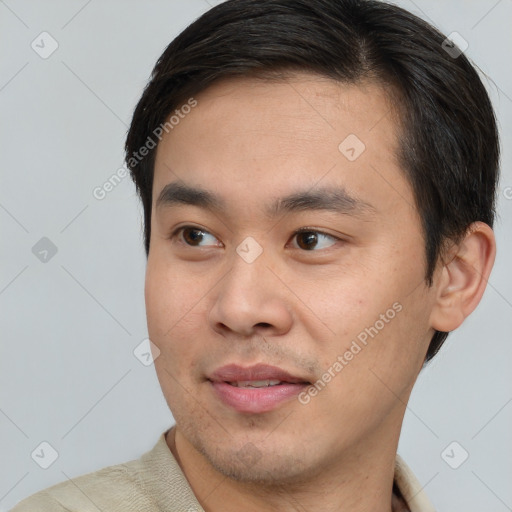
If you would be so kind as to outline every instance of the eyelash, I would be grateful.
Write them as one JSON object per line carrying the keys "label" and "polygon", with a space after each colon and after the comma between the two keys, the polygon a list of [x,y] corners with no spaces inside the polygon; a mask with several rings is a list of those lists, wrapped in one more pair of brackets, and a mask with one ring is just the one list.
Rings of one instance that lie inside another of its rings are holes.
{"label": "eyelash", "polygon": [[[318,229],[309,227],[304,227],[295,231],[291,237],[290,236],[290,241],[294,239],[297,236],[303,233],[312,233],[329,238],[333,240],[333,245],[339,242],[343,242],[343,239],[330,234]],[[203,227],[191,225],[186,225],[180,227],[173,231],[169,237],[169,239],[174,240],[181,235],[182,235],[184,230],[189,229],[200,231],[212,236],[217,239],[217,237]],[[201,247],[188,244],[181,239],[178,241],[191,248],[197,247]],[[305,249],[302,249],[303,252],[319,252],[317,251],[309,251]],[[301,250],[300,248],[295,247],[293,248]],[[223,245],[221,241],[222,247]]]}

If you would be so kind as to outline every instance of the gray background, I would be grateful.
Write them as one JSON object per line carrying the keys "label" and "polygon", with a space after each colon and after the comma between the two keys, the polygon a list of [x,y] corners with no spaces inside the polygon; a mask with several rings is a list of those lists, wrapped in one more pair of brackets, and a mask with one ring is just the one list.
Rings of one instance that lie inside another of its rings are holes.
{"label": "gray background", "polygon": [[[214,3],[203,0],[148,1],[48,1],[0,0],[0,32],[1,180],[0,197],[1,249],[0,301],[1,320],[0,387],[0,510],[8,510],[19,500],[53,483],[136,457],[153,446],[159,434],[173,422],[162,396],[152,366],[144,366],[132,352],[147,337],[143,297],[145,261],[141,236],[141,209],[128,176],[100,201],[92,193],[122,166],[124,137],[134,106],[157,58],[172,38]],[[466,54],[481,67],[498,114],[502,135],[503,153],[497,234],[499,248],[497,262],[481,306],[451,338],[435,361],[420,376],[406,415],[399,449],[439,511],[512,511],[512,409],[511,362],[512,273],[508,267],[512,253],[512,176],[511,172],[512,76],[510,69],[512,0],[447,1],[405,0],[399,4],[433,22],[447,34],[457,30],[469,43]],[[457,469],[451,468],[441,454],[452,441],[457,441],[450,462],[468,452],[470,457]],[[49,461],[52,452],[44,446],[39,458],[30,455],[45,440],[58,452],[58,459],[46,470],[37,465]],[[40,52],[51,50],[51,40],[38,37],[45,30],[58,42],[58,49],[45,60],[30,46],[34,39]],[[38,242],[46,236],[58,250],[53,256],[47,241]]]}

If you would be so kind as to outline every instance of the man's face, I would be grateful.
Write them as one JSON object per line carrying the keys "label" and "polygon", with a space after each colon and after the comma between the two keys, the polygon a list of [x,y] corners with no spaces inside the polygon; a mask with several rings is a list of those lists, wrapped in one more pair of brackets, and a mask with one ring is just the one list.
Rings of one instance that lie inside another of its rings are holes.
{"label": "man's face", "polygon": [[347,86],[309,75],[297,75],[279,84],[243,79],[221,82],[196,97],[197,104],[164,138],[157,149],[153,194],[152,227],[146,281],[146,302],[150,340],[162,351],[154,363],[162,389],[183,438],[218,470],[240,480],[296,481],[335,466],[341,458],[370,456],[376,450],[395,450],[405,406],[433,333],[430,320],[435,290],[425,284],[425,243],[412,191],[397,163],[397,124],[384,91],[377,85]]}

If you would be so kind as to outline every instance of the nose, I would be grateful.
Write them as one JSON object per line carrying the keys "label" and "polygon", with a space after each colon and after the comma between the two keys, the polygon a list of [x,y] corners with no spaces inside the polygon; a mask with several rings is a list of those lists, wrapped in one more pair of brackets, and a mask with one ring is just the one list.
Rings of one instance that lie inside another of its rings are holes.
{"label": "nose", "polygon": [[262,254],[256,261],[249,263],[235,253],[231,270],[227,273],[216,288],[216,295],[209,314],[209,322],[213,330],[224,336],[235,334],[239,336],[248,337],[256,335],[267,336],[273,336],[285,334],[291,329],[293,319],[291,309],[291,303],[287,300],[286,289],[269,268],[266,259]]}

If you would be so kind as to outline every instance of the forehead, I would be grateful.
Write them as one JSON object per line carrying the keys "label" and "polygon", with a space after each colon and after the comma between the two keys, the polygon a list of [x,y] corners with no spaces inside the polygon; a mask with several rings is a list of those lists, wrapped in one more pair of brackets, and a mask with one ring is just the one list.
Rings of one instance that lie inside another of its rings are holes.
{"label": "forehead", "polygon": [[213,85],[195,97],[197,105],[188,113],[164,136],[157,149],[153,197],[153,202],[162,188],[170,182],[177,181],[218,191],[228,196],[249,199],[258,195],[281,191],[292,191],[294,187],[314,187],[318,184],[341,186],[360,198],[377,191],[391,200],[404,195],[413,203],[412,196],[396,158],[399,124],[387,90],[376,84],[347,85],[314,75],[297,74],[278,81],[242,78],[226,80]]}

